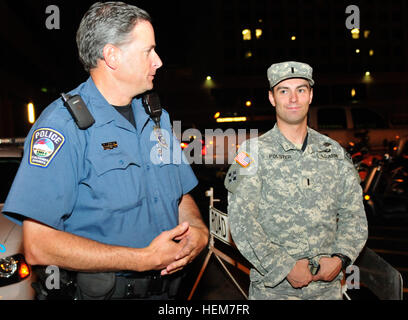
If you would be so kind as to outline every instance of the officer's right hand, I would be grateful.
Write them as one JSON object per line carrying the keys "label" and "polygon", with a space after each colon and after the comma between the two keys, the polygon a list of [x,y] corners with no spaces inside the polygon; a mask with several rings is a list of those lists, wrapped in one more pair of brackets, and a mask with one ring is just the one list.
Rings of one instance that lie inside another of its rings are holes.
{"label": "officer's right hand", "polygon": [[292,286],[294,288],[301,288],[309,285],[309,283],[313,281],[313,276],[310,271],[308,266],[309,264],[309,260],[305,259],[301,259],[303,260],[298,260],[293,268],[286,278]]}
{"label": "officer's right hand", "polygon": [[177,242],[173,240],[180,237],[184,234],[189,230],[190,226],[187,222],[185,222],[170,230],[162,233],[153,240],[147,248],[148,253],[147,258],[149,261],[148,265],[152,266],[147,270],[161,270],[165,269],[168,265],[176,261],[176,257],[179,252],[183,247],[185,245],[184,241]]}

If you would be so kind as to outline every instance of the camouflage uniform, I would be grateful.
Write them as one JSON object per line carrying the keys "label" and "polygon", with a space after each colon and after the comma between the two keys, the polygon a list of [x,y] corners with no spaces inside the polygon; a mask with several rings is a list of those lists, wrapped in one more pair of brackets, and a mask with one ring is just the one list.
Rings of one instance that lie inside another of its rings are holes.
{"label": "camouflage uniform", "polygon": [[228,200],[228,212],[232,236],[239,250],[253,264],[250,275],[250,299],[341,299],[341,283],[342,273],[332,282],[311,282],[306,288],[294,289],[286,279],[298,259],[309,258],[310,267],[317,267],[322,256],[329,256],[334,253],[340,253],[347,256],[353,261],[357,258],[367,239],[367,222],[363,206],[360,180],[351,160],[342,147],[335,141],[308,128],[307,145],[304,151],[297,148],[281,134],[276,125],[272,130],[260,137],[246,141],[239,150],[236,162],[231,167],[224,182],[229,191]]}

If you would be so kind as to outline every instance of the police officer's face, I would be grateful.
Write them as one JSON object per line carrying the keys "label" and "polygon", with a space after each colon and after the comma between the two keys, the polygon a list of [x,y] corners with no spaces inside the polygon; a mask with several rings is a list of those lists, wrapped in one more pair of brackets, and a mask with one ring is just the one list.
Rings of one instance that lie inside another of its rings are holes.
{"label": "police officer's face", "polygon": [[155,50],[156,45],[153,27],[149,21],[141,21],[136,24],[131,34],[130,42],[120,47],[121,52],[120,61],[118,72],[118,77],[134,96],[141,94],[149,90],[153,89],[153,81],[155,77],[157,69],[162,66],[162,62]]}
{"label": "police officer's face", "polygon": [[281,82],[273,88],[273,92],[269,91],[269,98],[271,103],[276,109],[276,113],[278,121],[282,121],[288,124],[300,124],[307,121],[307,115],[310,103],[312,102],[313,94],[313,90],[311,89],[308,81],[304,79],[289,79]]}

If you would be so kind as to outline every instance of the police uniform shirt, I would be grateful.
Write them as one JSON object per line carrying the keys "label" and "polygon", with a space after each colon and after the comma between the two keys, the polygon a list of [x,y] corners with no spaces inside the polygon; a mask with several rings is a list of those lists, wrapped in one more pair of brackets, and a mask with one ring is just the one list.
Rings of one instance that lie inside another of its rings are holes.
{"label": "police uniform shirt", "polygon": [[79,130],[73,119],[61,100],[56,101],[46,108],[30,132],[26,141],[24,157],[5,204],[3,211],[15,222],[22,223],[23,217],[35,220],[57,229],[107,244],[140,248],[148,246],[154,238],[164,231],[174,228],[178,223],[178,208],[181,197],[191,191],[197,184],[197,180],[191,168],[186,162],[179,143],[173,135],[168,113],[163,111],[160,133],[155,132],[153,122],[145,112],[140,99],[133,99],[132,106],[136,122],[136,128],[109,104],[97,89],[91,78],[90,78],[69,94],[80,94],[95,119],[95,124],[86,131]]}

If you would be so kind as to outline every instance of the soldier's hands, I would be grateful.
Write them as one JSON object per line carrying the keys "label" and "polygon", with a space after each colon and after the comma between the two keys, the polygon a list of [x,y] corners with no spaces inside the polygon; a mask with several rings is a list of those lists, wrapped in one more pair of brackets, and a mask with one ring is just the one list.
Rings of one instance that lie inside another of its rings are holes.
{"label": "soldier's hands", "polygon": [[167,266],[166,269],[162,270],[161,275],[165,275],[174,273],[184,268],[188,264],[192,262],[195,258],[204,248],[208,242],[208,230],[206,229],[193,226],[190,226],[189,230],[181,236],[176,238],[176,240],[180,240],[180,244],[183,244],[183,246],[176,256],[176,261]]}
{"label": "soldier's hands", "polygon": [[313,281],[325,281],[329,282],[334,280],[340,272],[342,268],[342,264],[341,259],[335,256],[336,257],[323,257],[319,260],[320,268],[319,272],[314,276],[313,277]]}
{"label": "soldier's hands", "polygon": [[287,279],[291,285],[295,288],[300,288],[308,286],[312,281],[325,281],[330,282],[334,280],[338,275],[341,271],[342,265],[340,258],[336,257],[322,257],[319,261],[320,267],[319,271],[316,275],[312,275],[309,269],[309,261],[306,259],[304,259],[297,261],[294,267],[288,275]]}
{"label": "soldier's hands", "polygon": [[298,260],[295,265],[291,271],[287,276],[287,279],[292,286],[292,287],[297,288],[301,288],[309,285],[309,284],[313,279],[313,277],[309,269],[309,260],[305,259],[301,259],[303,260]]}

